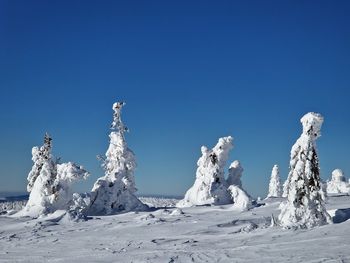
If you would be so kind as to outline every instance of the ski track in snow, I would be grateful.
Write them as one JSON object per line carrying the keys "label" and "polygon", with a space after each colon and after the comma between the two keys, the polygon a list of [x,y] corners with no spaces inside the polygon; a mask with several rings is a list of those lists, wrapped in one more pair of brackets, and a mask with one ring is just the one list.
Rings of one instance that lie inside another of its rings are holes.
{"label": "ski track in snow", "polygon": [[[279,213],[278,206],[282,199],[275,198],[265,201],[266,205],[243,212],[232,209],[232,205],[218,206],[206,206],[181,209],[184,213],[173,207],[164,208],[174,202],[163,200],[163,208],[155,208],[147,212],[131,212],[117,215],[94,217],[88,221],[80,222],[58,221],[62,217],[59,213],[46,219],[15,218],[7,216],[0,216],[0,262],[350,262],[350,219],[350,214],[342,214],[341,223],[323,226],[308,230],[285,230],[279,227],[270,227],[271,213],[276,217]],[[327,210],[344,209],[350,208],[350,196],[341,196],[339,197],[330,197],[327,203]],[[157,198],[156,205],[162,207],[162,200]],[[149,197],[148,202],[153,200]]]}

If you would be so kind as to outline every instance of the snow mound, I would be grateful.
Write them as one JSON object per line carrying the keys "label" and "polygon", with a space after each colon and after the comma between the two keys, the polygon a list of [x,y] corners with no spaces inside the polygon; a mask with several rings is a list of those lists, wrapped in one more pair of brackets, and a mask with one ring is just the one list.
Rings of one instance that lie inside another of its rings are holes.
{"label": "snow mound", "polygon": [[169,214],[173,216],[183,215],[184,213],[182,209],[178,208],[175,209]]}

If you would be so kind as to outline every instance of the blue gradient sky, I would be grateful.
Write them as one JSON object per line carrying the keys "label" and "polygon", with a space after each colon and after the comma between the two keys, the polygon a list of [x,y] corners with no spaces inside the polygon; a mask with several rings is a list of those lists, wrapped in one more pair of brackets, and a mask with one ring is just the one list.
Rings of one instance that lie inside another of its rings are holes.
{"label": "blue gradient sky", "polygon": [[136,153],[138,164],[136,183],[140,193],[182,195],[193,183],[201,145],[213,146],[220,136],[233,135],[235,144],[230,161],[239,159],[244,167],[243,185],[254,196],[266,194],[271,170],[275,163],[279,164],[283,181],[287,176],[290,149],[301,132],[300,117],[309,110],[324,114],[323,134],[318,143],[322,177],[327,179],[334,168],[342,168],[348,177],[350,173],[349,147],[350,111],[349,103],[350,81],[350,1],[115,1],[11,1],[2,0],[0,6],[0,191],[25,191],[26,177],[31,167],[31,147],[41,145],[44,132],[48,131],[54,138],[54,153],[66,161],[74,161],[86,167],[93,175],[78,187],[79,192],[89,190],[97,178],[103,174],[95,157],[107,151],[109,127],[112,118],[112,102],[124,99],[127,103],[122,116],[131,131],[127,138],[130,147]]}

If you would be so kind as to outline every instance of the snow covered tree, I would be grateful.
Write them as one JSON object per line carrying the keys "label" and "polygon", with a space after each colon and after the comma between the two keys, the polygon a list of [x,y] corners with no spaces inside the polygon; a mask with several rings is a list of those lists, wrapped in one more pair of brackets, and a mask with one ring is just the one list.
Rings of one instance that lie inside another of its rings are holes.
{"label": "snow covered tree", "polygon": [[228,176],[227,181],[228,185],[235,185],[241,188],[242,188],[241,176],[242,176],[244,170],[239,161],[237,160],[236,160],[232,162],[229,168]]}
{"label": "snow covered tree", "polygon": [[216,204],[226,204],[231,203],[231,199],[227,189],[228,186],[224,176],[224,168],[228,158],[229,153],[233,146],[232,142],[233,138],[229,135],[228,137],[219,138],[217,145],[210,150],[204,146],[201,147],[201,151],[202,155],[197,162],[198,167],[196,173],[196,179],[193,186],[186,192],[184,199],[177,204],[178,207],[188,207],[197,205]]}
{"label": "snow covered tree", "polygon": [[136,190],[134,179],[134,171],[136,167],[136,163],[134,154],[127,146],[124,134],[128,130],[121,119],[121,113],[122,107],[126,104],[123,102],[115,102],[112,108],[114,112],[112,126],[111,124],[110,143],[108,149],[104,157],[101,157],[103,162],[102,166],[105,171],[105,175],[97,180],[94,185],[91,194],[91,202],[88,214],[93,215],[105,215],[114,214],[122,211],[143,210],[147,208],[135,195]]}
{"label": "snow covered tree", "polygon": [[281,187],[280,182],[279,169],[278,165],[274,165],[272,170],[271,175],[269,186],[269,192],[267,196],[267,198],[272,197],[281,197]]}
{"label": "snow covered tree", "polygon": [[40,147],[40,148],[36,146],[32,148],[32,160],[34,163],[31,170],[28,175],[27,180],[28,180],[27,191],[31,193],[31,191],[38,176],[39,176],[45,162],[49,160],[51,163],[52,157],[51,152],[52,146],[52,142],[51,144],[52,139],[47,132],[44,137],[44,145]]}
{"label": "snow covered tree", "polygon": [[241,210],[245,210],[249,209],[254,206],[252,204],[252,199],[248,193],[243,189],[242,184],[241,178],[243,174],[244,169],[243,168],[238,160],[234,160],[231,164],[229,168],[227,180],[228,187],[227,191],[229,192],[231,199],[231,200],[234,204],[233,207]]}
{"label": "snow covered tree", "polygon": [[330,181],[327,181],[326,188],[327,186],[327,193],[335,193],[333,194],[340,193],[350,193],[350,185],[343,173],[344,172],[340,169],[336,169],[332,172],[332,176]]}
{"label": "snow covered tree", "polygon": [[27,189],[30,193],[28,202],[22,211],[20,211],[19,215],[25,215],[35,217],[48,214],[60,209],[67,209],[71,203],[73,196],[71,189],[71,184],[75,181],[86,178],[89,174],[81,167],[71,162],[60,164],[58,159],[54,158],[51,152],[52,150],[52,139],[46,132],[44,139],[44,145],[40,147],[33,147],[32,152],[34,164],[28,176],[28,182]]}
{"label": "snow covered tree", "polygon": [[228,192],[229,192],[233,203],[233,207],[238,209],[241,210],[247,210],[253,207],[253,204],[252,199],[248,193],[243,189],[237,185],[230,185],[228,188]]}
{"label": "snow covered tree", "polygon": [[303,126],[303,132],[292,148],[291,152],[290,169],[288,180],[287,201],[281,205],[281,212],[279,216],[279,220],[282,226],[288,228],[309,228],[329,223],[330,217],[326,210],[324,203],[325,194],[322,188],[320,176],[319,163],[316,148],[316,140],[321,134],[320,130],[323,122],[323,118],[320,114],[311,112],[305,115],[300,119]]}

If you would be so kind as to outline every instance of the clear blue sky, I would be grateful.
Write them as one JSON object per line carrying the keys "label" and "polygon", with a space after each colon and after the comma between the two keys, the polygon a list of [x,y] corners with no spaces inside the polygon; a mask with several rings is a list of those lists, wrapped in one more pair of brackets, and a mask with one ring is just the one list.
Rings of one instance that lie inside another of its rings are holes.
{"label": "clear blue sky", "polygon": [[129,146],[136,153],[138,164],[136,183],[141,194],[171,194],[182,195],[193,183],[201,145],[213,146],[219,137],[233,135],[235,144],[230,161],[239,159],[244,167],[243,185],[254,196],[266,194],[272,166],[276,163],[280,165],[283,181],[288,173],[290,148],[301,133],[300,117],[309,110],[324,114],[323,136],[318,141],[322,178],[327,179],[334,168],[341,168],[350,177],[349,147],[350,111],[350,1],[104,1],[32,1],[0,0],[0,191],[25,191],[27,175],[31,167],[31,147],[41,145],[44,132],[48,131],[53,136],[54,153],[66,161],[74,161],[84,166],[92,173],[91,178],[79,186],[78,191],[88,191],[99,176],[104,175],[95,156],[106,153],[109,129],[112,118],[111,104],[117,100],[127,101],[122,117],[131,131],[127,136]]}

